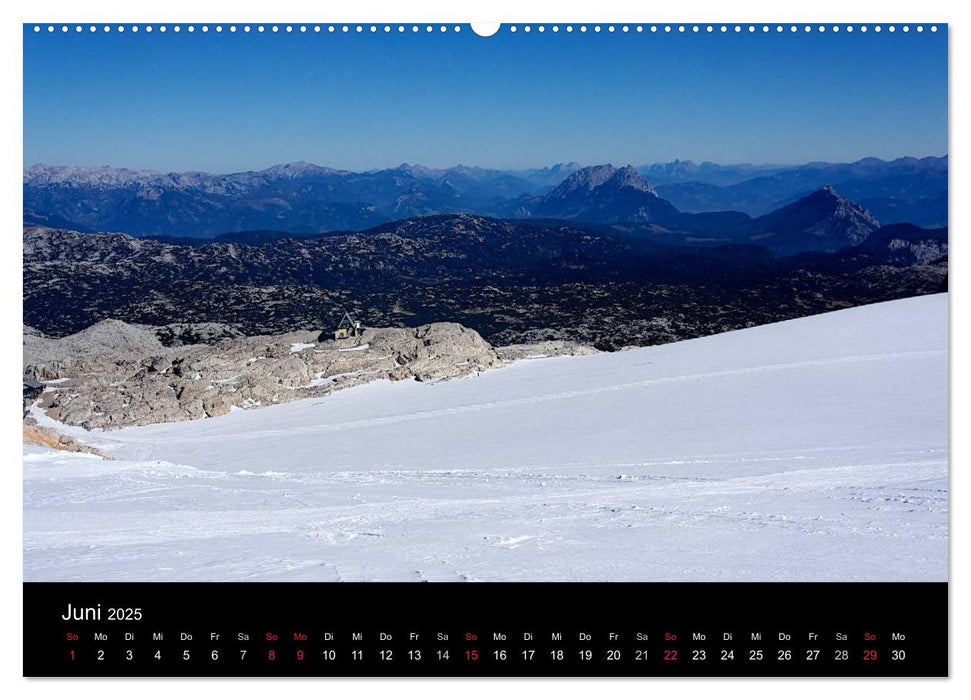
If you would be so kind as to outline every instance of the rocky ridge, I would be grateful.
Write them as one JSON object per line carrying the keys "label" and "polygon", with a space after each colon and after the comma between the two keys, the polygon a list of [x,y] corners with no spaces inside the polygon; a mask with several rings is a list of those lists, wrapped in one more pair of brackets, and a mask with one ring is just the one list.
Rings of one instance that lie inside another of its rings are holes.
{"label": "rocky ridge", "polygon": [[181,334],[171,334],[171,326],[156,328],[108,320],[61,339],[46,337],[30,327],[24,329],[24,376],[47,384],[38,405],[47,416],[68,425],[105,429],[218,416],[230,412],[318,396],[379,379],[431,381],[451,379],[497,367],[513,359],[555,354],[580,354],[595,351],[574,343],[555,342],[505,348],[501,355],[475,331],[454,323],[433,323],[411,328],[377,328],[365,330],[360,337],[334,340],[317,331],[298,331],[274,336],[220,337],[211,344],[162,345],[158,334],[180,343],[183,337],[202,337],[214,324],[198,329],[182,323]]}
{"label": "rocky ridge", "polygon": [[[706,245],[679,245],[654,228],[592,227],[559,222],[498,220],[462,215],[404,220],[365,232],[298,239],[281,237],[256,244],[217,242],[198,247],[114,234],[90,234],[28,226],[23,233],[23,321],[51,336],[68,336],[107,318],[152,326],[163,345],[210,343],[222,336],[282,334],[298,328],[331,327],[345,309],[371,327],[413,327],[446,319],[476,330],[493,346],[557,340],[577,341],[605,350],[675,341],[860,304],[940,291],[947,274],[947,230],[897,225],[876,230],[860,244],[834,252],[808,251],[784,257],[747,239],[752,219],[736,213],[739,240]],[[688,214],[696,227],[709,226],[708,238],[725,237],[725,226]],[[792,216],[797,237],[815,217]],[[805,208],[827,214],[833,209]]]}

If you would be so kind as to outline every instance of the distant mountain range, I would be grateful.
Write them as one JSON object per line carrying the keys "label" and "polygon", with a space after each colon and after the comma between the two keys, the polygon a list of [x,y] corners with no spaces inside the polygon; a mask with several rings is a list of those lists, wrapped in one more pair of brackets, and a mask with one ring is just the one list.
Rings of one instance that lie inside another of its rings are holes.
{"label": "distant mountain range", "polygon": [[659,195],[667,199],[681,211],[692,212],[735,210],[757,216],[767,213],[828,184],[868,209],[880,220],[887,223],[905,222],[923,226],[942,226],[947,224],[948,161],[946,157],[902,158],[891,161],[869,158],[846,164],[812,163],[792,168],[766,167],[758,171],[732,166],[720,169],[716,166],[694,168],[691,164],[659,173],[654,165],[639,170],[655,183]]}
{"label": "distant mountain range", "polygon": [[[519,210],[520,216],[506,218],[511,222],[527,219],[537,224],[553,227],[569,223],[579,228],[612,235],[619,234],[661,244],[710,247],[727,244],[757,244],[780,254],[790,254],[811,250],[833,252],[862,242],[881,225],[868,211],[841,196],[828,186],[792,204],[758,218],[737,212],[714,212],[703,214],[681,214],[662,199],[633,170],[603,167],[579,170],[547,196],[521,200],[519,207],[533,205],[540,217]],[[347,231],[313,234],[268,230],[256,230],[225,233],[210,239],[169,236],[142,236],[175,245],[201,246],[213,242],[258,245],[286,238],[302,239],[344,235]],[[609,216],[619,211],[623,216]],[[587,223],[599,220],[607,223]]]}
{"label": "distant mountain range", "polygon": [[568,163],[531,170],[497,170],[460,166],[439,170],[405,163],[395,168],[357,173],[297,162],[257,171],[220,175],[195,172],[165,174],[152,171],[36,165],[23,171],[24,223],[83,231],[117,231],[139,236],[206,238],[243,231],[282,231],[293,235],[365,229],[393,220],[449,213],[469,213],[507,218],[561,219],[604,225],[658,226],[658,231],[691,234],[679,237],[684,242],[705,239],[721,240],[764,235],[769,242],[782,240],[766,220],[764,230],[749,222],[799,201],[828,185],[872,214],[857,213],[857,225],[872,229],[876,221],[934,227],[947,223],[948,160],[944,157],[886,161],[870,158],[848,164],[811,163],[797,167],[701,164],[682,161],[637,167],[590,166]]}

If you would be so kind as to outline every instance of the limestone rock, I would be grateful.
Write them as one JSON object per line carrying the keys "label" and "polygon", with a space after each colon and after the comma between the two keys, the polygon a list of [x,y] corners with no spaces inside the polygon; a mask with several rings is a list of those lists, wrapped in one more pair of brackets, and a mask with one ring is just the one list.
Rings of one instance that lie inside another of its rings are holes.
{"label": "limestone rock", "polygon": [[199,329],[170,328],[172,338],[198,340],[220,338],[213,344],[163,345],[154,329],[105,320],[74,335],[57,339],[24,330],[24,376],[48,382],[39,404],[47,415],[61,422],[91,428],[109,428],[219,416],[235,409],[247,409],[316,396],[378,379],[436,381],[462,376],[502,364],[495,350],[479,334],[456,323],[434,323],[414,328],[370,328],[357,338],[320,341],[317,331],[301,331],[273,336],[232,337],[219,328]]}
{"label": "limestone rock", "polygon": [[175,347],[198,344],[213,344],[222,340],[241,338],[244,334],[238,329],[230,324],[206,322],[208,323],[175,323],[153,327],[152,330],[160,342],[167,347]]}
{"label": "limestone rock", "polygon": [[593,354],[600,352],[592,346],[566,340],[549,340],[537,342],[509,345],[497,348],[498,357],[504,361],[511,361],[563,355],[577,356]]}

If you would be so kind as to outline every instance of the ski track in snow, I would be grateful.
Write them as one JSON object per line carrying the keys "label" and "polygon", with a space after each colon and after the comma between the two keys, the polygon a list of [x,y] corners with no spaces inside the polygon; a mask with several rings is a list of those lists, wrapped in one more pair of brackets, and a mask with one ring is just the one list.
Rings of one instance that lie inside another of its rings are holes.
{"label": "ski track in snow", "polygon": [[892,302],[663,346],[586,357],[535,359],[474,377],[437,384],[375,382],[329,396],[206,420],[94,433],[65,428],[118,459],[24,447],[24,577],[31,580],[946,580],[948,543],[946,294]]}

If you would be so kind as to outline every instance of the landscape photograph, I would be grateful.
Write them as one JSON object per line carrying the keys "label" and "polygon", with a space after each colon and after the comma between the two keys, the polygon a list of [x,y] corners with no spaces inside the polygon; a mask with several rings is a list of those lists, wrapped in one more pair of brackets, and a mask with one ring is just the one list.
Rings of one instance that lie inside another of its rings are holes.
{"label": "landscape photograph", "polygon": [[693,33],[640,25],[505,25],[492,37],[477,36],[468,25],[169,25],[55,31],[24,25],[23,300],[23,568],[25,581],[942,581],[948,578],[948,76],[946,31],[793,33],[787,26]]}

